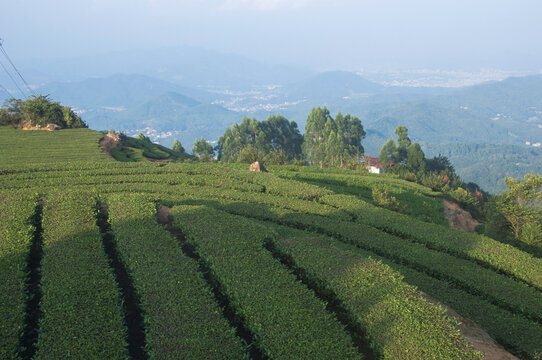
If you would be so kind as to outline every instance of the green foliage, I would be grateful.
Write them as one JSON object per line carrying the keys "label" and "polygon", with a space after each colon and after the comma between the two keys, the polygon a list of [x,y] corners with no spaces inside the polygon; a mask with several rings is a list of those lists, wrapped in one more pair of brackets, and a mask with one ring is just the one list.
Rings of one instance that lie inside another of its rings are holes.
{"label": "green foliage", "polygon": [[416,142],[409,145],[406,149],[407,166],[411,171],[415,173],[419,173],[423,174],[425,171],[426,161],[425,156],[422,150],[420,145]]}
{"label": "green foliage", "polygon": [[35,227],[33,223],[33,218],[38,204],[36,195],[24,193],[26,192],[19,192],[0,193],[0,271],[2,278],[0,285],[0,359],[13,359],[17,358],[19,339],[23,330],[23,323],[25,316],[25,302],[27,298],[25,294],[26,266]]}
{"label": "green foliage", "polygon": [[432,158],[426,160],[426,167],[427,171],[432,172],[440,172],[444,171],[448,169],[453,169],[453,167],[449,159],[443,155],[439,154],[439,155]]}
{"label": "green foliage", "polygon": [[282,151],[279,151],[273,150],[268,153],[263,159],[263,163],[265,164],[272,165],[284,165],[291,161],[289,160],[288,156]]}
{"label": "green foliage", "polygon": [[515,238],[519,239],[524,228],[531,223],[538,223],[542,222],[542,176],[537,174],[530,173],[524,177],[523,182],[512,178],[505,178],[505,183],[509,191],[503,192],[497,203],[499,212],[506,218],[513,233]]}
{"label": "green foliage", "polygon": [[406,127],[399,126],[394,130],[398,137],[398,143],[397,147],[392,137],[382,147],[379,156],[379,160],[384,166],[386,172],[397,175],[402,178],[418,182],[436,191],[447,193],[452,198],[464,205],[467,205],[474,214],[479,214],[481,210],[476,206],[480,203],[474,194],[479,191],[478,186],[473,184],[472,193],[466,190],[468,186],[463,183],[456,173],[448,158],[440,155],[430,159],[426,159],[420,145],[416,142],[412,143],[408,136]]}
{"label": "green foliage", "polygon": [[464,317],[469,319],[482,326],[485,331],[492,337],[509,350],[523,358],[535,360],[542,351],[542,327],[539,323],[530,321],[521,316],[500,307],[476,295],[463,290],[446,281],[436,278],[424,273],[381,257],[376,257],[403,275],[406,282],[417,287],[422,291],[458,312]]}
{"label": "green foliage", "polygon": [[461,340],[455,323],[445,316],[443,309],[427,301],[417,289],[403,282],[401,275],[380,262],[373,259],[366,253],[361,254],[348,245],[339,243],[329,238],[283,227],[276,227],[281,237],[273,242],[278,253],[291,259],[298,270],[303,272],[308,280],[323,292],[328,292],[347,309],[351,322],[361,327],[367,335],[374,350],[381,359],[421,358],[428,359],[480,359],[482,354],[475,352]]}
{"label": "green foliage", "polygon": [[378,188],[379,187],[374,187],[372,190],[372,195],[374,204],[383,207],[387,208],[391,210],[396,210],[399,208],[399,204],[394,196],[390,196],[387,190]]}
{"label": "green foliage", "polygon": [[437,154],[441,154],[448,158],[453,164],[461,178],[470,180],[478,184],[483,189],[493,194],[499,194],[507,188],[503,180],[506,176],[518,179],[523,178],[525,174],[531,173],[542,174],[542,148],[538,147],[529,147],[521,145],[493,144],[468,144],[454,143],[452,144],[425,144],[426,153]]}
{"label": "green foliage", "polygon": [[81,161],[108,161],[106,156],[100,147],[99,142],[104,134],[88,129],[68,129],[61,131],[54,132],[42,131],[21,131],[8,127],[0,127],[0,167],[39,164],[52,164],[56,163],[61,164],[66,162]]}
{"label": "green foliage", "polygon": [[12,99],[5,105],[0,117],[1,121],[0,125],[13,124],[18,123],[20,126],[26,123],[32,126],[36,126],[45,127],[49,124],[55,124],[63,128],[86,128],[87,126],[75,112],[70,108],[66,106],[61,106],[59,102],[55,102],[50,99],[48,95],[31,95],[27,100],[23,101]]}
{"label": "green foliage", "polygon": [[[94,219],[91,203],[95,197],[90,190],[109,200],[111,218],[118,235],[138,241],[124,241],[128,255],[123,261],[141,274],[140,280],[151,284],[137,289],[140,299],[152,289],[159,289],[148,303],[182,297],[177,292],[188,288],[194,278],[179,256],[179,245],[156,224],[155,201],[171,206],[182,205],[174,216],[201,258],[196,273],[208,272],[216,282],[215,290],[227,296],[239,320],[257,341],[253,345],[274,357],[300,357],[310,351],[332,358],[343,358],[356,353],[350,346],[340,347],[351,340],[321,301],[263,246],[269,243],[297,246],[295,267],[315,271],[305,274],[341,300],[343,307],[348,305],[348,319],[355,335],[363,335],[357,324],[366,323],[363,333],[370,334],[375,348],[401,351],[401,344],[416,353],[417,333],[401,337],[426,319],[429,328],[447,324],[430,317],[413,316],[412,322],[402,322],[414,312],[407,311],[398,272],[411,284],[480,325],[511,352],[523,358],[532,358],[542,352],[541,259],[517,248],[480,235],[449,229],[443,222],[442,195],[418,184],[401,180],[396,174],[373,175],[346,169],[293,166],[269,166],[270,173],[249,173],[243,163],[185,163],[161,162],[120,163],[106,157],[97,144],[102,134],[83,129],[54,132],[23,132],[6,127],[0,130],[0,162],[0,188],[11,197],[10,204],[17,204],[21,190],[28,194],[40,193],[47,197],[46,218],[57,219],[46,223],[49,240],[57,228],[71,230],[54,236],[62,239],[49,246],[43,259],[44,291],[51,295],[52,284],[81,290],[82,283],[96,301],[111,290],[110,284],[94,290],[110,267],[100,259],[103,254],[93,221],[83,222],[83,218]],[[48,349],[67,349],[66,334],[81,324],[81,316],[71,319],[69,311],[57,311],[47,299],[47,316],[65,319],[61,333],[48,343]],[[396,198],[402,207],[400,213],[373,205],[372,190],[376,187]],[[276,235],[276,224],[306,231],[307,237],[281,237]],[[97,347],[115,338],[107,335],[97,338],[92,335],[85,347],[70,339],[72,348]],[[208,326],[202,330],[188,318],[181,326],[196,326],[190,336],[203,344]],[[195,310],[188,299],[170,303],[162,314],[183,309]],[[102,310],[105,315],[92,313],[88,320],[104,325],[114,317]],[[12,211],[23,220],[25,209],[0,209],[0,230],[5,225],[3,214]],[[349,270],[350,261],[361,262],[359,271],[325,271],[327,265]],[[61,290],[67,295],[54,303],[65,308],[74,301],[71,290]],[[148,311],[145,321],[150,324],[169,319]],[[178,278],[159,267],[176,269],[186,275]],[[304,344],[296,340],[295,331],[312,340]],[[367,302],[382,294],[390,296],[366,306]],[[17,238],[24,242],[30,230],[25,228]],[[0,257],[0,265],[4,264],[18,257]],[[428,349],[441,341],[436,340],[422,345]],[[308,314],[296,309],[306,309],[305,304],[313,304]],[[367,314],[375,314],[383,322],[373,321]],[[159,341],[180,341],[176,335]],[[79,270],[85,271],[85,282],[80,281]],[[118,307],[118,291],[112,282],[117,298],[112,303]],[[522,234],[535,234],[540,230],[533,228]],[[398,315],[396,324],[390,319],[389,313]],[[94,351],[86,357],[105,357]],[[162,277],[167,283],[167,290],[162,290]],[[64,265],[71,258],[77,266]],[[237,215],[230,217],[215,208]],[[72,270],[69,278],[62,266]],[[74,198],[79,205],[67,206]],[[415,290],[410,301],[417,303]],[[80,248],[83,237],[88,247]],[[167,326],[179,333],[177,325]],[[324,259],[315,262],[315,253]],[[334,343],[321,352],[327,342]],[[456,346],[464,340],[458,336]],[[369,256],[376,261],[364,262]],[[426,326],[418,328],[422,335]],[[50,331],[45,326],[38,331]]]}
{"label": "green foliage", "polygon": [[124,146],[119,146],[110,150],[111,155],[118,161],[123,162],[136,162],[144,160],[143,151],[144,150],[140,149]]}
{"label": "green foliage", "polygon": [[542,265],[542,260],[533,257],[509,245],[503,244],[487,237],[463,232],[429,223],[418,221],[402,214],[393,213],[383,209],[377,208],[361,200],[346,196],[335,195],[322,197],[321,201],[330,205],[336,206],[355,215],[358,222],[383,230],[391,234],[396,234],[404,238],[420,242],[434,249],[439,249],[451,254],[461,257],[466,257],[479,262],[485,263],[497,269],[501,272],[509,273],[537,287],[542,289],[542,273],[536,270]]}
{"label": "green foliage", "polygon": [[110,219],[118,251],[130,275],[141,302],[141,307],[146,319],[145,323],[147,350],[153,357],[163,359],[178,359],[180,353],[184,358],[202,359],[206,358],[221,359],[241,359],[244,355],[240,339],[235,336],[235,332],[221,315],[220,310],[195,261],[183,254],[177,240],[172,237],[169,232],[157,223],[155,204],[146,200],[146,196],[134,194],[108,195],[107,200]]}
{"label": "green foliage", "polygon": [[201,161],[209,161],[213,158],[215,151],[212,145],[208,142],[202,137],[200,140],[196,139],[193,146],[192,153],[196,155]]}
{"label": "green foliage", "polygon": [[397,178],[386,175],[375,175],[340,169],[336,169],[336,173],[331,173],[324,169],[318,169],[314,167],[305,167],[292,171],[273,169],[274,173],[284,178],[297,180],[331,190],[335,193],[353,195],[366,201],[374,203],[373,188],[385,191],[399,203],[404,204],[401,208],[396,203],[393,209],[420,220],[442,225],[448,225],[442,211],[442,199],[436,198],[439,194],[431,191],[421,185],[409,183]]}
{"label": "green foliage", "polygon": [[267,120],[261,121],[245,117],[240,124],[235,123],[232,127],[227,128],[224,134],[220,138],[218,144],[218,156],[220,160],[231,162],[239,161],[242,162],[248,162],[261,161],[270,154],[282,154],[289,161],[301,157],[301,144],[303,139],[298,130],[296,123],[288,120],[280,115],[272,115]]}
{"label": "green foliage", "polygon": [[542,248],[542,226],[541,222],[530,222],[524,226],[521,232],[519,240],[528,245],[534,246]]}
{"label": "green foliage", "polygon": [[[273,208],[247,203],[223,204],[223,209],[236,214],[268,221],[324,234],[401,263],[415,269],[448,281],[470,292],[474,293],[516,313],[538,321],[542,319],[542,305],[539,300],[539,290],[487,268],[482,268],[476,263],[454,255],[458,254],[458,250],[471,257],[479,257],[487,263],[493,258],[502,259],[502,255],[488,254],[484,251],[471,251],[472,241],[468,242],[466,246],[459,244],[448,246],[449,252],[443,251],[446,247],[445,242],[437,242],[432,239],[426,239],[426,243],[418,244],[417,239],[401,238],[360,223],[355,224],[348,221],[305,213],[301,213],[281,208]],[[533,258],[509,246],[501,244],[493,240],[494,244],[492,251],[503,249],[505,253],[511,253],[517,255],[512,264],[505,258],[505,267],[516,266],[521,269],[512,268],[511,273],[520,274],[540,289],[542,276],[533,269],[539,269],[541,261]],[[327,196],[320,200],[326,202]],[[440,241],[440,236],[434,240]]]}
{"label": "green foliage", "polygon": [[407,148],[411,145],[411,141],[407,133],[407,128],[400,125],[395,129],[395,133],[398,137],[397,141],[398,141],[397,151],[396,156],[396,161],[400,163],[407,163]]}
{"label": "green foliage", "polygon": [[238,156],[237,161],[241,163],[249,163],[249,164],[254,162],[257,161],[263,162],[263,158],[265,157],[264,153],[260,152],[257,148],[257,147],[251,144],[249,144],[241,149]]}
{"label": "green foliage", "polygon": [[127,359],[126,331],[123,321],[120,294],[103,248],[101,235],[96,224],[95,211],[96,199],[94,194],[84,191],[55,191],[48,196],[43,212],[43,259],[41,263],[41,282],[42,298],[40,306],[43,315],[40,319],[36,359],[49,359],[65,357],[76,349],[77,356],[88,358]]}
{"label": "green foliage", "polygon": [[392,137],[384,144],[379,154],[379,161],[384,165],[387,170],[389,170],[391,163],[396,163],[396,165],[403,164],[407,164],[409,169],[412,171],[416,171],[423,170],[424,166],[424,155],[418,143],[412,143],[408,135],[408,129],[400,124],[395,130],[397,137],[397,147]]}
{"label": "green foliage", "polygon": [[325,310],[325,304],[314,296],[312,292],[296,280],[295,276],[277,262],[263,246],[271,235],[266,228],[249,220],[234,216],[210,208],[181,206],[171,210],[175,225],[181,228],[187,239],[208,266],[210,271],[216,278],[224,295],[229,298],[236,314],[243,322],[246,328],[253,333],[256,345],[270,358],[313,359],[360,359],[361,356],[354,347],[351,339],[337,320]]}
{"label": "green foliage", "polygon": [[397,149],[394,142],[393,138],[390,137],[390,138],[384,145],[381,150],[379,154],[379,161],[387,167],[390,164],[397,161]]}
{"label": "green foliage", "polygon": [[184,148],[181,144],[177,139],[175,139],[172,148],[172,150],[180,154],[186,153]]}
{"label": "green foliage", "polygon": [[16,99],[11,99],[6,101],[0,111],[0,126],[10,125],[15,126],[23,126],[25,123],[32,126],[37,126],[44,127],[50,124],[55,124],[63,128],[88,128],[87,124],[68,106],[61,106],[59,102],[55,102],[50,99],[48,95],[31,95],[28,99],[24,101]]}
{"label": "green foliage", "polygon": [[127,137],[123,137],[123,145],[111,149],[110,153],[117,161],[126,162],[137,162],[146,160],[144,159],[153,160],[182,160],[190,158],[190,156],[184,152],[184,148],[178,143],[177,149],[183,151],[177,151],[173,149],[169,149],[161,145],[152,143],[148,137],[140,133],[136,138]]}
{"label": "green foliage", "polygon": [[312,163],[321,167],[328,166],[338,166],[343,167],[348,163],[354,161],[359,162],[359,157],[364,151],[361,141],[366,135],[360,120],[356,117],[348,114],[344,116],[339,112],[334,120],[330,115],[329,111],[326,107],[322,108],[318,107],[312,109],[307,119],[303,144],[303,152],[307,160]]}
{"label": "green foliage", "polygon": [[28,100],[21,104],[21,108],[24,121],[33,126],[39,126],[44,127],[51,123],[64,127],[65,125],[62,108],[58,102],[52,102],[46,94],[46,96],[40,95],[37,96],[31,95]]}
{"label": "green foliage", "polygon": [[23,118],[21,109],[22,101],[17,99],[12,98],[5,101],[3,105],[0,109],[0,126],[6,126],[10,125],[13,126],[17,126],[21,123]]}
{"label": "green foliage", "polygon": [[143,135],[140,131],[136,137],[137,140],[141,142],[144,142],[151,143],[150,139],[148,139],[150,138],[144,135]]}
{"label": "green foliage", "polygon": [[469,205],[473,206],[478,205],[478,199],[476,198],[470,193],[466,190],[460,187],[454,190],[453,190],[448,193],[455,201],[462,205]]}
{"label": "green foliage", "polygon": [[88,127],[86,123],[69,107],[67,106],[62,106],[63,118],[64,124],[65,122],[65,127],[70,128],[86,128]]}

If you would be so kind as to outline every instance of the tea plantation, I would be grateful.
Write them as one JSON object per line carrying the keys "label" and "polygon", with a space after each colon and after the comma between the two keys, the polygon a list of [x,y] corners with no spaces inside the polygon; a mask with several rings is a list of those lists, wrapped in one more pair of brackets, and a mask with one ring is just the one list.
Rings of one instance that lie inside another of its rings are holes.
{"label": "tea plantation", "polygon": [[[85,128],[53,132],[0,129],[0,359],[484,359],[459,331],[458,323],[440,304],[477,323],[502,346],[519,358],[538,359],[542,356],[542,259],[484,236],[450,229],[443,215],[441,195],[421,186],[387,176],[348,170],[273,165],[268,173],[250,173],[247,165],[195,162],[118,162],[105,154],[98,144],[103,134]],[[399,212],[376,206],[371,195],[375,187],[398,200]]]}

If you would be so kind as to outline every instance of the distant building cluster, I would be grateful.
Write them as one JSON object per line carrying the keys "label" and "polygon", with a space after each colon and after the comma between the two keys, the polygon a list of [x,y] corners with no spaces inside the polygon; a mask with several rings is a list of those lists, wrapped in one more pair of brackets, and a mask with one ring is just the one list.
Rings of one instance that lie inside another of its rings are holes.
{"label": "distant building cluster", "polygon": [[530,141],[526,141],[525,144],[525,145],[529,146],[538,147],[542,147],[542,143],[541,142],[531,143]]}

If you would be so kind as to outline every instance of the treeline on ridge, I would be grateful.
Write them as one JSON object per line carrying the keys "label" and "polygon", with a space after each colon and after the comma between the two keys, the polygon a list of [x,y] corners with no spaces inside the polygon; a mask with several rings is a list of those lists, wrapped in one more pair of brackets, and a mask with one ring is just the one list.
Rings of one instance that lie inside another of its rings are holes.
{"label": "treeline on ridge", "polygon": [[261,161],[267,164],[285,164],[292,163],[300,165],[310,164],[317,165],[322,168],[331,166],[350,167],[357,166],[364,151],[361,141],[366,134],[359,118],[347,114],[343,116],[340,112],[333,118],[326,107],[313,108],[307,119],[305,130],[305,135],[301,135],[296,122],[288,120],[280,115],[272,115],[266,120],[261,121],[245,117],[240,124],[236,123],[229,127],[219,139],[216,147],[205,146],[205,138],[196,140],[192,152],[202,159],[209,160],[216,154],[218,160],[228,162],[237,162],[250,163],[256,161]]}

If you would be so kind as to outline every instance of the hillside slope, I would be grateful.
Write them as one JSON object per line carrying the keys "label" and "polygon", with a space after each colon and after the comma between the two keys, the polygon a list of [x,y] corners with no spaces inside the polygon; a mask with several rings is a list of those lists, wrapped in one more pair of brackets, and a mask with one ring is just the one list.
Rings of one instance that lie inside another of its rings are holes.
{"label": "hillside slope", "polygon": [[[308,358],[315,359],[376,357],[386,359],[420,358],[429,359],[481,359],[460,333],[455,320],[444,315],[444,309],[427,300],[427,296],[449,306],[462,316],[476,322],[502,345],[522,358],[533,358],[542,351],[542,260],[486,237],[453,230],[440,223],[438,214],[427,218],[418,210],[396,212],[375,205],[368,195],[373,187],[387,187],[408,208],[431,207],[440,195],[418,185],[390,177],[354,172],[278,166],[266,174],[214,163],[120,163],[106,157],[97,146],[100,134],[92,131],[29,132],[0,128],[0,142],[10,140],[10,152],[34,161],[24,165],[8,152],[0,153],[0,218],[6,218],[7,204],[35,213],[34,220],[17,216],[1,222],[0,234],[29,233],[38,251],[33,253],[45,266],[32,265],[48,280],[41,286],[42,300],[26,309],[33,312],[40,305],[44,313],[23,337],[27,344],[37,342],[37,353],[45,357],[76,343],[76,352],[111,358],[123,358],[118,346],[126,346],[126,353],[136,351],[168,357],[183,355],[201,359],[211,353],[235,360],[242,353],[253,358]],[[73,320],[86,315],[86,308],[74,306],[92,291],[99,276],[108,292],[92,305],[92,311],[122,315],[124,327],[105,324],[88,317],[84,326]],[[1,318],[24,318],[26,300],[17,297],[18,307],[0,305]],[[107,265],[88,261],[89,275],[69,277],[73,266],[80,270],[81,258],[112,259]],[[0,268],[5,268],[15,239],[11,234],[1,239]],[[158,225],[157,207],[171,207],[168,228]],[[15,358],[19,351],[16,341],[0,348],[7,358]],[[18,196],[22,192],[39,195],[45,207],[38,206],[38,199]],[[144,323],[130,320],[133,313],[146,315]],[[13,281],[21,283],[26,275],[13,272]],[[1,324],[0,331],[11,334],[14,327]],[[209,333],[223,334],[219,342]],[[97,334],[108,332],[111,336],[100,338]],[[36,140],[37,146],[29,146],[30,139]],[[81,334],[70,340],[71,332]],[[83,337],[97,340],[84,343]]]}

